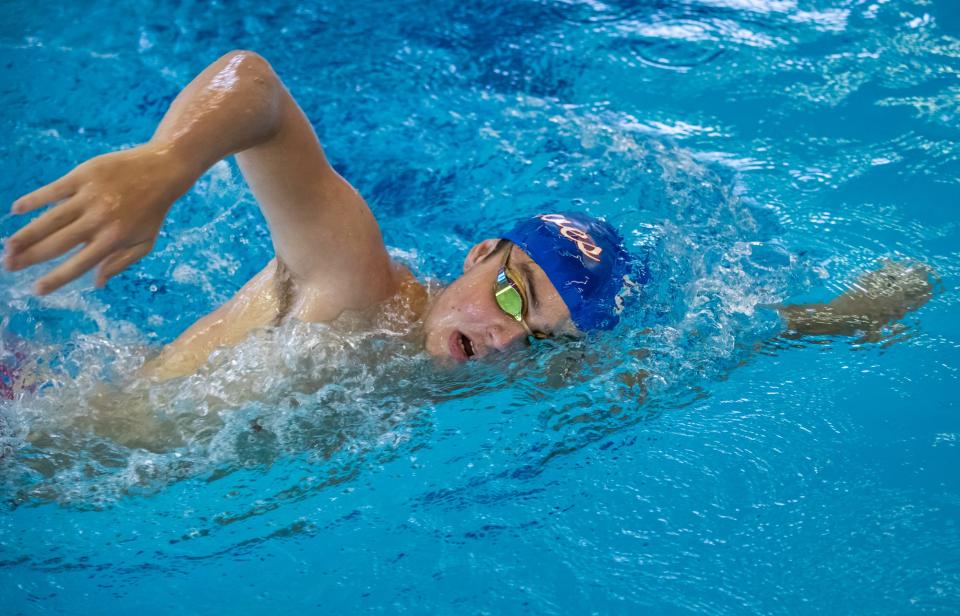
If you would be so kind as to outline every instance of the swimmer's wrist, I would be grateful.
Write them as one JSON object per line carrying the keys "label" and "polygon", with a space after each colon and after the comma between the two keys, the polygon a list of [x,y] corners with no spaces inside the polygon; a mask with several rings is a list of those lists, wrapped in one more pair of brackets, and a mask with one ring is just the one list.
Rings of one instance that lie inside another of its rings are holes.
{"label": "swimmer's wrist", "polygon": [[174,171],[181,180],[189,184],[188,188],[217,161],[209,162],[204,158],[199,156],[189,148],[175,142],[152,140],[144,145],[152,150],[164,160],[164,164]]}

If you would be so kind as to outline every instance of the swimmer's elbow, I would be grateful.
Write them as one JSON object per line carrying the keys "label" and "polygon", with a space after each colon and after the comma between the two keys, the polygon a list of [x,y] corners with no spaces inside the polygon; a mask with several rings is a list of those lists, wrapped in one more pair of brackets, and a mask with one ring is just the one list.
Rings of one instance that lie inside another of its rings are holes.
{"label": "swimmer's elbow", "polygon": [[229,92],[231,108],[251,127],[255,127],[258,132],[258,143],[269,139],[278,132],[282,117],[283,99],[286,92],[280,79],[266,59],[255,51],[238,49],[226,53],[214,63],[219,69],[211,81],[211,88]]}
{"label": "swimmer's elbow", "polygon": [[277,82],[278,78],[271,65],[263,56],[251,50],[235,49],[223,55],[217,62],[225,65],[234,67],[236,76],[239,80],[248,82],[252,81],[267,84],[273,84]]}

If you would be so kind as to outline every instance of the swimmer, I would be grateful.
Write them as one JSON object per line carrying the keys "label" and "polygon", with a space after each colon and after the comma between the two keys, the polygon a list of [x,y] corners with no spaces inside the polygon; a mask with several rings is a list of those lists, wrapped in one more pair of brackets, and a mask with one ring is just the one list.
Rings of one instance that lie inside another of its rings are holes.
{"label": "swimmer", "polygon": [[[587,331],[613,328],[617,322],[621,291],[633,271],[633,284],[644,284],[644,265],[624,250],[619,235],[608,223],[579,213],[550,212],[522,221],[500,237],[481,240],[466,255],[461,276],[433,297],[408,269],[390,259],[372,211],[354,188],[330,166],[309,121],[265,59],[250,51],[232,51],[209,66],[176,97],[150,140],[143,145],[95,157],[55,181],[16,200],[11,211],[20,215],[52,203],[56,204],[8,239],[5,248],[5,267],[13,272],[79,250],[36,282],[35,292],[46,295],[94,268],[98,287],[150,252],[170,208],[209,167],[233,154],[267,221],[276,257],[223,305],[191,326],[143,368],[145,374],[163,379],[189,374],[205,363],[214,348],[236,344],[254,330],[289,319],[330,322],[346,311],[365,312],[392,304],[411,322],[423,321],[424,347],[431,355],[460,362],[514,349],[539,338],[579,335]],[[789,335],[868,335],[926,302],[932,292],[927,268],[890,262],[829,303],[778,307]]]}

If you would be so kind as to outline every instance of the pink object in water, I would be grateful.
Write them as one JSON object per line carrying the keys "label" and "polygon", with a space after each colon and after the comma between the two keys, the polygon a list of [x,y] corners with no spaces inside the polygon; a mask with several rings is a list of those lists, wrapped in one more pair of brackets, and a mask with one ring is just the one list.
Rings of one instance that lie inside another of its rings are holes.
{"label": "pink object in water", "polygon": [[[0,363],[0,399],[14,399],[15,396],[14,385],[20,374],[20,368],[27,356],[26,353],[16,349],[13,353],[13,360],[12,364],[4,364]],[[19,339],[13,342],[20,345]],[[4,341],[9,343],[9,340]]]}

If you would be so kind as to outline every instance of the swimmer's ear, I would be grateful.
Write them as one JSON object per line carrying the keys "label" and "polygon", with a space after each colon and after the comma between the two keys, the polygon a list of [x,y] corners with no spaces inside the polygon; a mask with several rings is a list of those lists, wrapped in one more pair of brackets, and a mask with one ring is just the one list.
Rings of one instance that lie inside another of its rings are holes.
{"label": "swimmer's ear", "polygon": [[488,239],[480,242],[472,247],[468,253],[465,259],[463,268],[464,272],[469,271],[475,265],[494,252],[500,240],[494,239]]}

